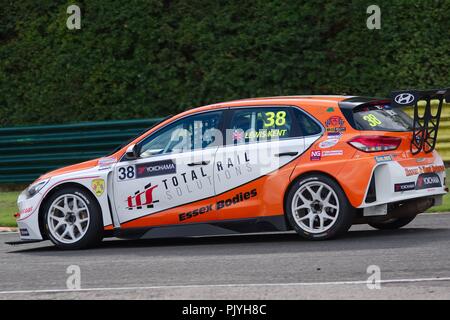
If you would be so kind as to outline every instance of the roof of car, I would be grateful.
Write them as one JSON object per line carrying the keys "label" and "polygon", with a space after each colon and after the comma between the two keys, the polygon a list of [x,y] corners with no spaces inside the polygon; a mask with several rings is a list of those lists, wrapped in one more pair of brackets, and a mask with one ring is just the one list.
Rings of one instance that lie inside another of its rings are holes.
{"label": "roof of car", "polygon": [[219,103],[213,105],[222,105],[220,106],[229,105],[240,105],[255,102],[261,103],[263,101],[271,102],[291,100],[297,102],[302,100],[311,101],[311,100],[327,102],[339,102],[351,98],[352,96],[322,95],[304,95],[306,96],[298,95],[294,96],[285,96],[265,97],[251,98],[235,100],[227,102]]}
{"label": "roof of car", "polygon": [[286,96],[264,97],[251,98],[235,100],[226,102],[222,102],[208,105],[198,108],[190,109],[190,111],[199,111],[207,109],[214,109],[226,107],[254,106],[260,105],[271,104],[277,105],[286,104],[292,104],[294,105],[302,102],[309,105],[316,105],[331,104],[335,105],[340,102],[354,97],[352,96],[341,96],[331,95],[327,96],[321,95],[313,95],[303,96],[299,95],[297,96]]}

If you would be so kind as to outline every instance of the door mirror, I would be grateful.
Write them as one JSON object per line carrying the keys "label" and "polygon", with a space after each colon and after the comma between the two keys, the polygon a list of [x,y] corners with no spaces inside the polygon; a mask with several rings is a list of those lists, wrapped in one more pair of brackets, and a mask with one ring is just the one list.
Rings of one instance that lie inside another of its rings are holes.
{"label": "door mirror", "polygon": [[139,156],[139,149],[137,145],[133,144],[128,147],[126,151],[126,158],[129,160],[133,160],[138,158]]}

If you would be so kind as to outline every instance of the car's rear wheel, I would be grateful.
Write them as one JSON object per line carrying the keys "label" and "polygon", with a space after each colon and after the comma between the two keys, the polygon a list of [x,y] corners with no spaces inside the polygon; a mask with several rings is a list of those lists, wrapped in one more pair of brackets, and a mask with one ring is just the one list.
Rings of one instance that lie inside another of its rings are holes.
{"label": "car's rear wheel", "polygon": [[371,227],[382,230],[392,230],[399,229],[405,226],[414,220],[416,216],[411,216],[413,217],[395,218],[389,219],[385,221],[377,222],[372,222],[368,223]]}
{"label": "car's rear wheel", "polygon": [[343,234],[351,227],[355,210],[351,205],[341,187],[332,179],[326,176],[320,174],[302,178],[294,184],[290,190],[286,199],[286,211],[289,222],[299,235],[307,239],[314,240],[321,240],[330,239]]}
{"label": "car's rear wheel", "polygon": [[58,247],[64,249],[81,249],[97,245],[103,239],[103,225],[101,211],[94,197],[88,192],[79,188],[69,187],[57,191],[44,203],[44,224],[46,232],[50,240]]}

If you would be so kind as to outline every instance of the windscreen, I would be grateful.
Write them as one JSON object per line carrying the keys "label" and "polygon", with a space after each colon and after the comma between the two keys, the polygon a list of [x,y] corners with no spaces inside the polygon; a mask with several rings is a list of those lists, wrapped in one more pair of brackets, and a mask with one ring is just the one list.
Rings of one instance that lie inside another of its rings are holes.
{"label": "windscreen", "polygon": [[379,105],[366,105],[354,109],[353,114],[355,125],[357,130],[372,131],[382,131],[401,132],[412,131],[413,127],[413,119],[399,108],[393,108],[388,104],[381,104]]}

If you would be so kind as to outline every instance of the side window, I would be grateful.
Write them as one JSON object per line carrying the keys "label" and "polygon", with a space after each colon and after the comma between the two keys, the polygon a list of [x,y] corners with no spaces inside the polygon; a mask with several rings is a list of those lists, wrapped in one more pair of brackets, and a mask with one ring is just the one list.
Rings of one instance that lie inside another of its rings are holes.
{"label": "side window", "polygon": [[191,116],[178,120],[145,139],[142,145],[140,153],[140,158],[146,158],[152,156],[165,154],[186,152],[198,149],[204,149],[216,145],[220,141],[215,141],[219,134],[219,125],[222,115],[222,111],[215,111]]}
{"label": "side window", "polygon": [[299,126],[300,132],[302,136],[308,136],[317,135],[321,133],[322,129],[319,124],[315,121],[308,115],[297,108],[293,108],[295,117]]}
{"label": "side window", "polygon": [[230,124],[232,132],[232,138],[233,144],[238,143],[245,143],[259,141],[268,141],[276,139],[288,138],[293,135],[293,131],[291,114],[288,107],[271,107],[242,109],[239,109],[234,111]]}

